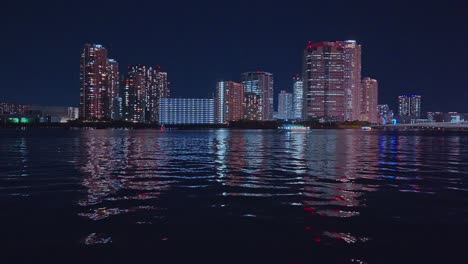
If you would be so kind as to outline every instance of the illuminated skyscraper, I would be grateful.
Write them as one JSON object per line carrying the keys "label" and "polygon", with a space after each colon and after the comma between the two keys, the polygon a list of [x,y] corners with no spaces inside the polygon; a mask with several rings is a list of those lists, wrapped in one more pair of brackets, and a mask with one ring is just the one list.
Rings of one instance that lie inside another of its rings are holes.
{"label": "illuminated skyscraper", "polygon": [[151,122],[155,122],[159,121],[159,99],[169,97],[170,93],[169,89],[169,85],[166,72],[161,72],[159,65],[157,68],[153,69],[150,67],[146,73],[146,109],[145,120]]}
{"label": "illuminated skyscraper", "polygon": [[345,95],[344,68],[344,54],[342,45],[335,42],[327,42],[315,43],[309,42],[304,52],[303,68],[304,88],[304,94],[303,119],[320,119],[330,121],[341,121],[345,120],[345,115],[346,109],[345,105],[346,99]]}
{"label": "illuminated skyscraper", "polygon": [[406,117],[414,119],[417,119],[421,117],[421,96],[419,95],[402,95],[398,97],[399,99],[399,117],[403,118]]}
{"label": "illuminated skyscraper", "polygon": [[244,109],[244,88],[242,84],[231,81],[221,81],[217,83],[217,89],[215,103],[215,107],[216,123],[227,123],[231,121],[237,121],[243,119]]}
{"label": "illuminated skyscraper", "polygon": [[347,40],[339,43],[343,46],[344,72],[344,82],[346,106],[345,111],[345,120],[350,121],[355,120],[359,120],[360,116],[360,106],[361,72],[361,45],[359,45],[353,40]]}
{"label": "illuminated skyscraper", "polygon": [[373,123],[379,123],[378,106],[377,108],[378,102],[378,84],[377,80],[366,77],[362,80],[361,85],[361,97],[360,95],[361,100],[360,104],[361,108],[360,115],[361,113],[359,120],[368,122]]}
{"label": "illuminated skyscraper", "polygon": [[294,119],[302,119],[303,103],[303,79],[298,76],[297,76],[293,78],[294,83],[293,84],[293,105]]}
{"label": "illuminated skyscraper", "polygon": [[304,52],[303,68],[304,86],[304,94],[303,119],[321,119],[331,121],[356,120],[360,118],[360,114],[359,100],[361,85],[361,46],[351,39],[346,41],[328,42],[312,43],[310,40]]}
{"label": "illuminated skyscraper", "polygon": [[130,68],[124,82],[123,102],[124,114],[124,119],[128,121],[141,122],[157,122],[159,119],[159,98],[169,97],[169,91],[167,77],[167,73],[159,71],[159,68],[154,68],[141,65],[137,65]]}
{"label": "illuminated skyscraper", "polygon": [[119,99],[119,70],[117,61],[108,58],[107,63],[107,70],[106,68],[108,79],[107,77],[109,96],[108,105],[106,106],[110,111],[110,117],[112,120],[116,120],[120,118]]}
{"label": "illuminated skyscraper", "polygon": [[273,74],[266,72],[257,71],[255,72],[250,72],[242,73],[241,78],[244,86],[245,106],[245,110],[244,117],[249,120],[273,120]]}
{"label": "illuminated skyscraper", "polygon": [[293,104],[293,95],[290,93],[285,92],[287,91],[282,90],[278,95],[278,119],[286,120],[295,118],[294,117]]}
{"label": "illuminated skyscraper", "polygon": [[92,44],[85,44],[81,54],[80,73],[80,119],[85,120],[90,120],[109,119],[113,118],[113,109],[115,97],[117,96],[118,86],[118,65],[115,60],[108,59],[107,51],[102,45]]}

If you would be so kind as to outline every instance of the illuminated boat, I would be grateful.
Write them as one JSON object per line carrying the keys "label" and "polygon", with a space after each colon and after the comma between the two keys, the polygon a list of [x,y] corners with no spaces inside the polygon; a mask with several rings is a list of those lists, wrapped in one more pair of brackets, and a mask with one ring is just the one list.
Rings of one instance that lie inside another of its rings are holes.
{"label": "illuminated boat", "polygon": [[373,129],[369,126],[364,126],[360,128],[362,129],[360,130],[365,131],[369,131]]}
{"label": "illuminated boat", "polygon": [[302,131],[309,130],[310,128],[306,126],[299,124],[283,124],[282,126],[278,127],[278,129],[290,131]]}

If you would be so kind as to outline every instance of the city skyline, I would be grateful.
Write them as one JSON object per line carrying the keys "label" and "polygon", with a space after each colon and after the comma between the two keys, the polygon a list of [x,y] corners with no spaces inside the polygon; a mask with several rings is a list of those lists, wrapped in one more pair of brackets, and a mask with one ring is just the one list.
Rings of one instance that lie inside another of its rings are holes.
{"label": "city skyline", "polygon": [[[376,3],[371,1],[322,3],[309,2],[298,5],[291,3],[280,8],[274,3],[266,5],[252,1],[250,8],[263,10],[260,16],[240,19],[246,6],[241,3],[185,3],[182,11],[176,3],[164,2],[157,5],[159,12],[157,22],[140,23],[137,18],[144,20],[152,18],[156,6],[153,2],[143,1],[137,6],[128,6],[115,1],[111,4],[92,2],[92,7],[100,12],[86,13],[87,2],[65,4],[44,1],[29,4],[29,11],[24,11],[20,3],[10,2],[2,8],[5,12],[1,19],[6,28],[5,38],[9,40],[0,44],[6,52],[0,70],[2,78],[2,101],[15,101],[27,104],[60,105],[77,105],[76,99],[79,87],[76,60],[83,43],[100,43],[109,49],[120,65],[134,65],[140,63],[146,65],[160,64],[163,70],[171,73],[174,96],[210,96],[217,81],[224,79],[236,79],[239,72],[261,70],[273,73],[275,77],[275,94],[290,87],[290,78],[301,71],[300,59],[304,44],[309,41],[353,39],[365,47],[362,56],[362,64],[366,66],[362,76],[371,76],[379,81],[381,102],[388,103],[393,110],[398,104],[393,100],[403,93],[420,94],[425,98],[423,111],[467,111],[465,101],[468,95],[462,76],[468,70],[464,62],[468,55],[462,52],[455,57],[435,52],[443,40],[450,40],[450,50],[464,50],[466,17],[462,13],[460,4],[450,1],[439,4],[427,3],[422,6],[415,3]],[[24,64],[29,65],[28,78],[23,77]],[[335,13],[325,12],[336,6],[340,6]],[[83,20],[81,14],[85,14],[90,19]],[[418,48],[407,48],[413,43]],[[440,87],[444,89],[445,93],[440,93]]]}

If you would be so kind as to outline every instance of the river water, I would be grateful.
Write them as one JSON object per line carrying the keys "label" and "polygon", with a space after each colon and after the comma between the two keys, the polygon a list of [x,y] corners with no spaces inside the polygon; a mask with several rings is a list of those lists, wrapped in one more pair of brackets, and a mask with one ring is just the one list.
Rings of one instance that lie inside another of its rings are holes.
{"label": "river water", "polygon": [[468,218],[468,134],[460,132],[327,130],[313,130],[306,132],[289,132],[270,130],[201,130],[188,131],[128,130],[75,130],[53,129],[6,130],[0,130],[0,216],[2,248],[17,260],[33,256],[46,259],[58,252],[66,256],[82,256],[81,264],[112,258],[140,258],[169,263],[198,263],[210,261],[218,263],[422,263],[435,260],[447,263],[464,263]]}

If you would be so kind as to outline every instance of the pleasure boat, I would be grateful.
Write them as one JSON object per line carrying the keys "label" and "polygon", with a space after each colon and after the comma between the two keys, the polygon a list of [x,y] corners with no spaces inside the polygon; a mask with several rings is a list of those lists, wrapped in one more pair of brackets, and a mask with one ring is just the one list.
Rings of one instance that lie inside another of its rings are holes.
{"label": "pleasure boat", "polygon": [[283,124],[282,126],[278,127],[278,129],[290,131],[305,131],[310,129],[309,127],[299,124]]}

